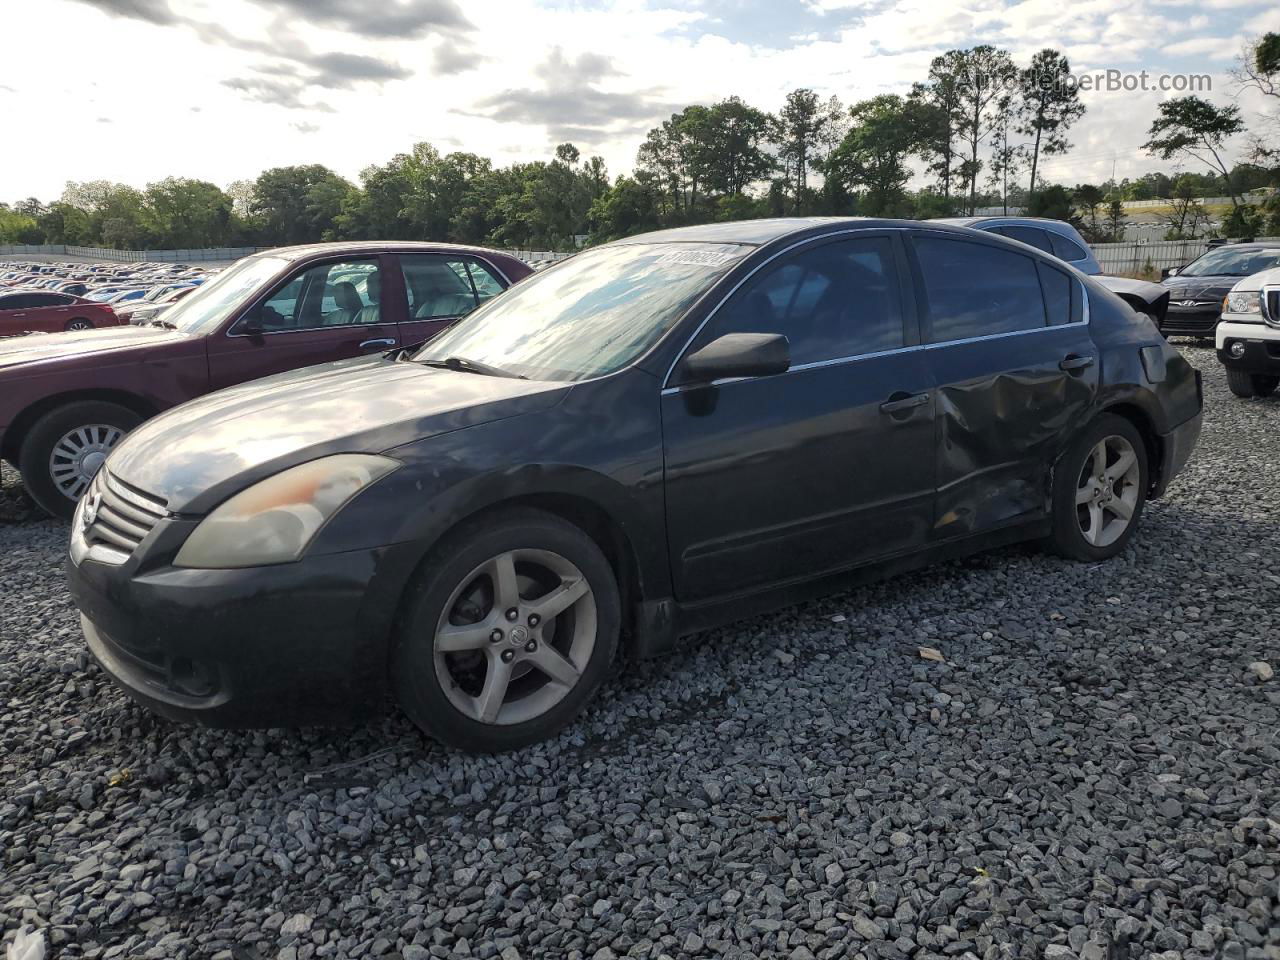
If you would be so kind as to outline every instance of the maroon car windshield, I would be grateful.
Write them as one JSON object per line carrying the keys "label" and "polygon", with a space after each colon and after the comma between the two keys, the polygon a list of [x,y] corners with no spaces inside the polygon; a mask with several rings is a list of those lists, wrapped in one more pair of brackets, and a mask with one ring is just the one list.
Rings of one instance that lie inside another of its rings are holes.
{"label": "maroon car windshield", "polygon": [[228,268],[165,311],[164,322],[184,332],[194,334],[206,334],[215,329],[241,307],[252,293],[287,267],[290,261],[281,257],[248,257]]}

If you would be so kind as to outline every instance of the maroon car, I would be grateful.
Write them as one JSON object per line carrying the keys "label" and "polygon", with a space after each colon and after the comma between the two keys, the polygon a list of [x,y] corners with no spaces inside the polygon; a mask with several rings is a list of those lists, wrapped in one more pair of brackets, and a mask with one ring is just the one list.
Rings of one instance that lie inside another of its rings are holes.
{"label": "maroon car", "polygon": [[19,290],[0,294],[0,338],[30,332],[55,332],[88,330],[98,327],[113,327],[124,323],[109,305],[88,300],[70,294],[47,291]]}
{"label": "maroon car", "polygon": [[443,244],[378,242],[324,244],[272,250],[242,259],[169,309],[149,326],[129,325],[51,337],[17,337],[0,340],[0,457],[19,468],[30,496],[49,513],[67,517],[110,450],[128,431],[153,414],[209,392],[291,369],[385,351],[426,341],[481,303],[532,272],[524,262],[496,251]]}

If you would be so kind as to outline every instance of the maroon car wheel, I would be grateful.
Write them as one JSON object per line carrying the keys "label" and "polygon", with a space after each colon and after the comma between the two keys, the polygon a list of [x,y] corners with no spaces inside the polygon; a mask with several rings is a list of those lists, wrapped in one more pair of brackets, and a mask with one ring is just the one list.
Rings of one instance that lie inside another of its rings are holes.
{"label": "maroon car wheel", "polygon": [[46,414],[31,427],[21,444],[18,464],[27,492],[40,507],[53,516],[70,518],[80,497],[115,445],[143,420],[137,413],[120,405],[102,401],[81,401],[60,406]]}

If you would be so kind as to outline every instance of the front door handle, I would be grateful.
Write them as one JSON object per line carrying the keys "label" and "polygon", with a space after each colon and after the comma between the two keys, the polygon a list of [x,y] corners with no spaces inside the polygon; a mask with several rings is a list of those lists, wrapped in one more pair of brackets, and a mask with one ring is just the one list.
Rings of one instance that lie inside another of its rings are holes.
{"label": "front door handle", "polygon": [[890,415],[909,410],[927,403],[929,399],[928,393],[905,395],[896,394],[889,400],[881,404],[879,408],[881,412]]}
{"label": "front door handle", "polygon": [[1081,371],[1093,365],[1095,361],[1094,356],[1082,356],[1070,355],[1062,360],[1059,364],[1060,369],[1067,372],[1074,372]]}
{"label": "front door handle", "polygon": [[392,338],[376,338],[363,341],[359,345],[359,350],[366,351],[381,350],[388,349],[397,345],[396,339]]}

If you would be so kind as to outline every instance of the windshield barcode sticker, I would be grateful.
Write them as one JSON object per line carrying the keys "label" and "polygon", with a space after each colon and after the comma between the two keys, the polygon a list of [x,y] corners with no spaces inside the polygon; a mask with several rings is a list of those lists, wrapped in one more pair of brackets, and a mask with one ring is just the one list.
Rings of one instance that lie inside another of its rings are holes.
{"label": "windshield barcode sticker", "polygon": [[655,262],[662,263],[702,266],[720,266],[737,258],[734,254],[696,251],[673,251],[659,256]]}

